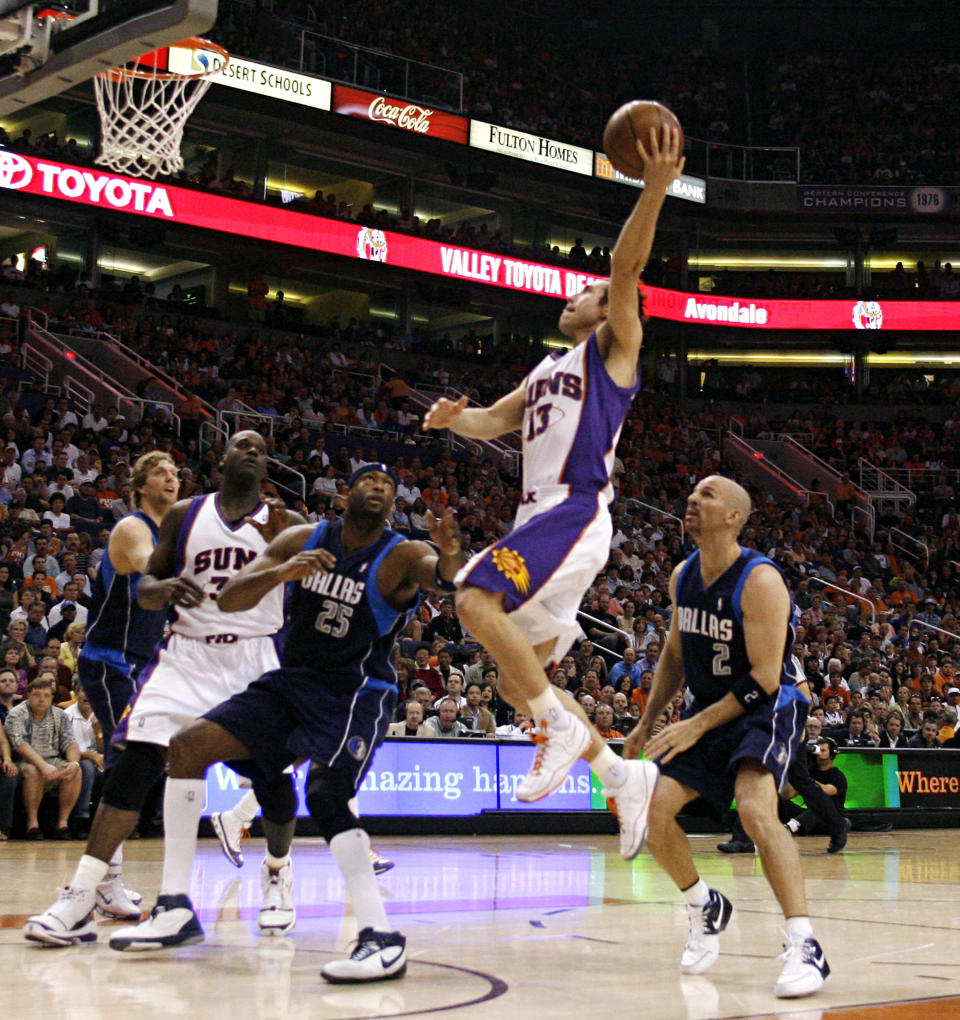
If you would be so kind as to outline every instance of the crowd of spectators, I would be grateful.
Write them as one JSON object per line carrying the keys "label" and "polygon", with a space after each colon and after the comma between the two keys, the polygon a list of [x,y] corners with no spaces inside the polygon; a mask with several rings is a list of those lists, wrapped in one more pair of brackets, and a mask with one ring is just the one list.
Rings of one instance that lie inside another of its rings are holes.
{"label": "crowd of spectators", "polygon": [[800,147],[804,181],[826,184],[960,185],[960,125],[944,112],[954,107],[960,94],[960,65],[955,60],[906,52],[879,60],[851,49],[841,55],[819,54],[783,60],[768,69],[763,87],[756,90],[757,100],[766,99],[766,130],[759,138],[764,144]]}
{"label": "crowd of spectators", "polygon": [[[879,60],[875,48],[839,31],[820,48],[797,54],[731,47],[722,32],[712,40],[698,37],[696,24],[664,34],[664,26],[648,22],[629,26],[644,41],[641,47],[615,18],[551,18],[546,11],[527,12],[513,4],[497,12],[465,9],[446,0],[428,0],[413,18],[393,0],[378,0],[346,18],[339,6],[320,0],[311,4],[225,4],[218,27],[224,42],[238,53],[292,66],[301,65],[300,30],[462,73],[464,111],[471,116],[598,149],[604,120],[621,102],[651,94],[675,109],[689,136],[710,142],[800,147],[802,181],[824,184],[960,184],[960,128],[948,114],[960,92],[960,64],[920,48],[887,49]],[[425,92],[414,99],[453,106],[460,93],[442,76],[423,76]],[[337,48],[332,46],[321,67],[306,68],[338,76]],[[339,74],[352,80],[354,63],[346,59]],[[358,82],[391,91],[389,83]]]}
{"label": "crowd of spectators", "polygon": [[[444,357],[421,357],[401,370],[378,374],[376,361],[390,354],[368,324],[334,320],[310,344],[282,331],[162,312],[142,289],[104,295],[84,288],[78,293],[30,293],[30,303],[44,305],[56,329],[88,323],[115,331],[153,363],[180,379],[193,396],[231,417],[249,406],[265,417],[261,423],[271,455],[303,475],[307,498],[280,489],[310,520],[335,519],[344,506],[345,478],[363,462],[386,459],[401,477],[390,525],[416,538],[426,533],[426,512],[458,507],[465,544],[473,551],[508,533],[519,497],[519,479],[492,459],[458,453],[421,434],[410,386],[457,384],[479,402],[488,403],[521,378],[529,363],[508,344],[497,362],[467,368]],[[931,424],[905,412],[877,423],[844,419],[822,402],[777,421],[766,417],[762,400],[750,399],[741,423],[746,434],[782,430],[805,436],[807,445],[838,472],[849,471],[861,455],[885,466],[919,463],[943,476],[917,506],[879,515],[877,534],[868,536],[839,503],[780,504],[748,483],[756,508],[742,539],[780,562],[794,584],[802,615],[795,647],[828,720],[844,740],[872,734],[882,739],[889,718],[917,692],[921,709],[903,717],[906,738],[923,731],[923,712],[936,714],[938,740],[950,739],[953,663],[960,650],[956,645],[960,529],[948,465],[959,463],[956,416]],[[111,407],[75,408],[68,400],[9,386],[0,400],[0,626],[6,634],[0,657],[17,681],[6,696],[0,673],[0,703],[11,709],[34,676],[53,682],[58,702],[70,702],[90,585],[113,523],[130,510],[130,465],[141,452],[166,449],[180,466],[183,496],[217,487],[222,443],[201,446],[196,421],[187,414],[181,434],[149,403],[142,421],[128,422]],[[623,429],[612,476],[614,536],[608,565],[584,598],[586,638],[554,669],[552,681],[572,692],[611,740],[629,732],[642,711],[672,612],[667,585],[671,570],[691,549],[679,526],[686,495],[698,478],[716,471],[737,474],[722,458],[718,438],[728,416],[716,405],[697,412],[683,409],[654,381],[635,403]],[[398,646],[401,701],[394,732],[402,736],[501,735],[525,739],[531,721],[516,717],[497,695],[497,665],[459,624],[453,603],[435,594],[425,602]],[[919,563],[892,540],[894,526],[920,538],[929,548],[929,562]],[[15,345],[11,342],[0,375],[15,367]],[[751,399],[763,393],[763,378],[751,380]],[[19,311],[19,290],[13,289],[4,302]]]}

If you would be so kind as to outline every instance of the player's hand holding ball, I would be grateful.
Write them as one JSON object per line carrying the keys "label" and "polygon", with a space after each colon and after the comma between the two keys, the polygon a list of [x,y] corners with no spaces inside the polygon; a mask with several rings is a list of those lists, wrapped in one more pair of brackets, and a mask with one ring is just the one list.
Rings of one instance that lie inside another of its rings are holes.
{"label": "player's hand holding ball", "polygon": [[674,179],[682,173],[685,162],[683,155],[684,137],[683,130],[677,118],[668,108],[657,102],[637,100],[621,106],[610,118],[604,131],[603,141],[605,154],[616,169],[626,176],[643,180],[647,188],[667,189]]}

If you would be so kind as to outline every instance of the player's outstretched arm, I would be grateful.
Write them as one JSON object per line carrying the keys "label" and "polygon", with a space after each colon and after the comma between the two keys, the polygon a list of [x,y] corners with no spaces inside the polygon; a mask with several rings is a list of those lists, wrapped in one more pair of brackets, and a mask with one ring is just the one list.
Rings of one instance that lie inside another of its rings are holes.
{"label": "player's outstretched arm", "polygon": [[396,608],[403,608],[420,590],[451,589],[453,579],[466,561],[459,527],[454,511],[448,508],[441,519],[428,512],[430,542],[407,540],[398,544],[385,559],[378,574],[378,582],[382,596]]}
{"label": "player's outstretched arm", "polygon": [[175,576],[177,540],[183,523],[192,501],[188,499],[179,501],[168,511],[160,525],[157,544],[151,554],[137,588],[137,602],[143,608],[149,610],[159,610],[171,605],[193,608],[201,602],[204,596],[203,591],[189,579]]}
{"label": "player's outstretched arm", "polygon": [[467,438],[487,440],[518,430],[522,425],[525,400],[525,388],[523,384],[487,408],[468,408],[466,395],[455,402],[445,398],[438,399],[428,411],[424,419],[424,430],[448,428],[457,434]]}
{"label": "player's outstretched arm", "polygon": [[217,607],[224,612],[235,612],[253,608],[271,590],[278,584],[298,580],[318,572],[331,570],[336,564],[335,556],[326,549],[303,550],[303,546],[314,530],[314,525],[300,525],[287,528],[271,541],[266,550],[249,563],[224,586],[217,596]]}
{"label": "player's outstretched arm", "polygon": [[658,219],[669,185],[682,172],[684,161],[680,147],[679,131],[672,127],[658,135],[652,128],[649,138],[637,142],[637,148],[644,164],[645,188],[621,230],[611,254],[611,272],[608,299],[608,317],[600,332],[601,349],[622,357],[627,368],[634,372],[643,336],[642,324],[640,320],[637,288],[640,276],[648,260],[652,247]]}

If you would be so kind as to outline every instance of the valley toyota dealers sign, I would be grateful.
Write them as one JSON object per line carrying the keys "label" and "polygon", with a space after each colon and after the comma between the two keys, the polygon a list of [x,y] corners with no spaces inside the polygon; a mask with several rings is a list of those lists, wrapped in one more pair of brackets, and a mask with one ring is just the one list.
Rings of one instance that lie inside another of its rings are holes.
{"label": "valley toyota dealers sign", "polygon": [[[565,300],[603,278],[565,268],[441,243],[406,234],[369,228],[354,222],[335,220],[185,187],[141,180],[91,168],[73,166],[0,149],[0,190],[7,192],[6,207],[14,207],[15,193],[43,196],[103,209],[226,233],[505,289]],[[771,329],[960,330],[960,302],[856,301],[807,301],[719,297],[644,286],[648,315],[698,325]]]}

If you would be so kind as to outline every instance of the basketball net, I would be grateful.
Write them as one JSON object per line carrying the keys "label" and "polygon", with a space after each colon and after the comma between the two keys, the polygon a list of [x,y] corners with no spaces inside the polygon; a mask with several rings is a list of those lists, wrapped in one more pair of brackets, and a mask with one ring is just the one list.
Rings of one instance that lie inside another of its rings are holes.
{"label": "basketball net", "polygon": [[185,124],[211,84],[212,77],[230,61],[227,52],[217,44],[200,38],[190,38],[172,47],[143,56],[132,66],[115,67],[100,73],[94,79],[96,100],[101,122],[101,152],[95,161],[117,172],[153,179],[159,175],[173,175],[184,168],[181,147]]}

